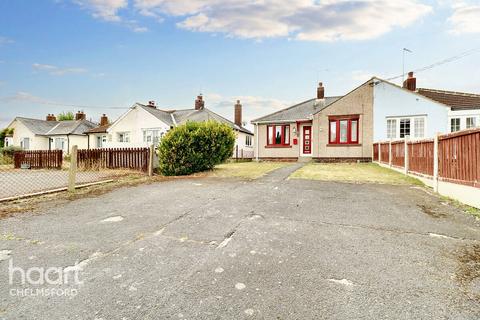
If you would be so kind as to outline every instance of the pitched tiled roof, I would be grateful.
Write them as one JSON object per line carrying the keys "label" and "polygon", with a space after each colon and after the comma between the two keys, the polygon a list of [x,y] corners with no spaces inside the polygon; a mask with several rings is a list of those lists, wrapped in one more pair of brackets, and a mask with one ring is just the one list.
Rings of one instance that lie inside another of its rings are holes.
{"label": "pitched tiled roof", "polygon": [[38,119],[34,119],[21,117],[16,117],[15,120],[19,121],[29,129],[33,134],[40,135],[46,134],[48,131],[55,127],[58,123],[57,121],[47,121]]}
{"label": "pitched tiled roof", "polygon": [[324,99],[311,99],[292,106],[251,121],[254,122],[264,122],[285,121],[289,121],[304,120],[308,119],[315,113],[325,108],[329,105],[341,98],[341,96],[337,96],[335,97],[327,97]]}
{"label": "pitched tiled roof", "polygon": [[418,88],[417,93],[436,101],[444,104],[450,106],[452,110],[471,109],[480,109],[480,94],[465,93],[459,92],[440,90],[422,88]]}
{"label": "pitched tiled roof", "polygon": [[37,135],[66,135],[70,134],[81,135],[86,131],[95,127],[95,124],[87,120],[78,120],[56,121],[49,121],[37,119],[25,118],[21,117],[17,117],[16,120],[22,123],[33,133]]}
{"label": "pitched tiled roof", "polygon": [[85,132],[86,134],[93,133],[106,133],[108,128],[109,128],[111,124],[107,124],[109,125],[99,126],[98,126],[92,129],[88,130]]}
{"label": "pitched tiled roof", "polygon": [[202,121],[214,120],[228,125],[234,129],[248,134],[252,134],[252,132],[245,128],[237,125],[225,118],[206,108],[200,110],[190,109],[184,109],[178,110],[166,111],[148,106],[137,103],[135,106],[139,106],[163,122],[171,126],[183,124],[189,121],[204,122]]}

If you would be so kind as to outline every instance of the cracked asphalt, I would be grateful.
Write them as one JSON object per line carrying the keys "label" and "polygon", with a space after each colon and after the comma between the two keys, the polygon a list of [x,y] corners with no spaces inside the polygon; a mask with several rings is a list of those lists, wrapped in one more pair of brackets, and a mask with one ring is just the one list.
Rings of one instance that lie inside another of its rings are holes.
{"label": "cracked asphalt", "polygon": [[[480,251],[480,229],[477,220],[419,187],[364,184],[352,184],[286,179],[302,164],[296,164],[275,171],[263,178],[253,181],[214,178],[184,179],[120,189],[98,197],[81,199],[37,213],[23,214],[0,220],[0,318],[12,319],[480,319],[480,271],[476,253]],[[66,267],[78,269],[81,284],[43,285],[21,284],[18,273],[9,284],[9,262],[25,271],[32,267]],[[76,296],[19,296],[24,288],[76,289]]]}

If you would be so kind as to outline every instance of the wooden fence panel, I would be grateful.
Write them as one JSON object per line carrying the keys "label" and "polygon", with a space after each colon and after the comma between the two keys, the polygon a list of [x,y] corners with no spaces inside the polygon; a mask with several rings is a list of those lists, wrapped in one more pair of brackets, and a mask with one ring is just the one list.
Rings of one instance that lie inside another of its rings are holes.
{"label": "wooden fence panel", "polygon": [[148,168],[149,154],[149,148],[111,148],[107,149],[92,149],[78,150],[77,156],[78,166],[83,169],[125,169],[138,170],[147,172]]}
{"label": "wooden fence panel", "polygon": [[401,167],[404,168],[405,166],[405,142],[403,141],[396,141],[391,143],[392,147],[391,149],[392,153],[392,165],[397,167]]}
{"label": "wooden fence panel", "polygon": [[14,167],[18,169],[22,167],[22,165],[27,165],[31,169],[61,169],[63,161],[63,154],[62,150],[26,150],[24,151],[16,151],[14,154]]}
{"label": "wooden fence panel", "polygon": [[480,171],[480,129],[475,129],[455,133],[439,137],[439,176],[441,180],[479,187]]}
{"label": "wooden fence panel", "polygon": [[423,140],[421,141],[409,142],[408,145],[409,167],[409,172],[422,174],[430,176],[433,176],[434,158],[434,140]]}
{"label": "wooden fence panel", "polygon": [[380,143],[380,150],[381,162],[384,163],[389,164],[389,143]]}
{"label": "wooden fence panel", "polygon": [[376,143],[374,144],[373,145],[373,161],[378,161],[379,159],[379,145],[380,144]]}

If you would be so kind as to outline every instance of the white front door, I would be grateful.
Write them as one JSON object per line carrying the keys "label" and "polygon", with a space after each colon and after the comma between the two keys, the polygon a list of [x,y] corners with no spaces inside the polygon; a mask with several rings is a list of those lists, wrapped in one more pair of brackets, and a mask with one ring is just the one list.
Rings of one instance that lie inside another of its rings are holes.
{"label": "white front door", "polygon": [[299,148],[300,146],[300,155],[306,157],[311,157],[312,155],[312,124],[308,124],[300,126],[300,130],[301,142]]}

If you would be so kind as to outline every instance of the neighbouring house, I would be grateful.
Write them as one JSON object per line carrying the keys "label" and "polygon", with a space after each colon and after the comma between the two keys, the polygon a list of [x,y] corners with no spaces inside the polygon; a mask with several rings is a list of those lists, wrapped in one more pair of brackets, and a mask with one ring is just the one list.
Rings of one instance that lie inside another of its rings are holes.
{"label": "neighbouring house", "polygon": [[[382,140],[411,139],[421,139],[433,137],[437,133],[445,133],[461,129],[462,122],[471,127],[478,123],[476,100],[473,94],[457,94],[455,99],[449,100],[448,104],[437,97],[428,96],[425,92],[432,89],[416,89],[416,78],[410,72],[402,87],[379,78],[374,77],[343,96],[337,97],[325,97],[325,89],[321,82],[317,90],[317,97],[252,121],[256,138],[255,158],[259,160],[298,160],[302,158],[320,161],[370,161],[372,157],[373,142]],[[466,121],[458,121],[459,126],[452,127],[453,119],[460,117],[461,111]],[[466,120],[475,116],[475,120]]]}
{"label": "neighbouring house", "polygon": [[86,131],[85,133],[88,137],[88,141],[87,145],[89,149],[92,148],[105,148],[107,145],[107,134],[108,136],[107,129],[111,126],[108,118],[104,113],[100,119],[100,122],[98,126]]}
{"label": "neighbouring house", "polygon": [[418,88],[417,92],[422,95],[450,107],[450,110],[448,114],[448,132],[454,132],[467,129],[475,128],[480,126],[480,94],[469,93],[422,88]]}
{"label": "neighbouring house", "polygon": [[[241,150],[253,152],[253,133],[242,126],[242,106],[238,100],[234,107],[234,122],[228,120],[205,107],[205,102],[200,94],[195,101],[195,109],[168,110],[168,111],[159,109],[152,100],[146,105],[138,103],[134,105],[118,119],[99,134],[107,134],[102,136],[102,139],[106,138],[106,142],[101,144],[104,147],[146,147],[152,144],[156,145],[160,140],[170,129],[190,121],[200,122],[212,120],[227,124],[236,132],[236,143],[235,147]],[[90,144],[90,148],[94,148],[99,146]],[[94,132],[89,133],[89,135],[98,134]]]}
{"label": "neighbouring house", "polygon": [[75,116],[75,120],[57,121],[56,117],[52,114],[47,115],[46,120],[17,117],[12,121],[8,127],[14,129],[12,146],[20,147],[25,150],[62,150],[66,153],[69,154],[73,145],[77,145],[79,149],[88,147],[88,137],[84,132],[97,126],[86,119],[86,115],[82,112],[77,112]]}

